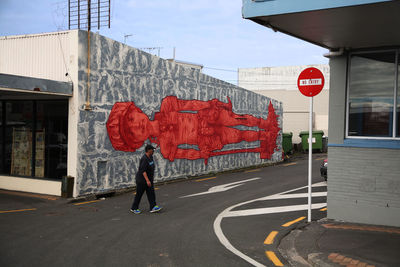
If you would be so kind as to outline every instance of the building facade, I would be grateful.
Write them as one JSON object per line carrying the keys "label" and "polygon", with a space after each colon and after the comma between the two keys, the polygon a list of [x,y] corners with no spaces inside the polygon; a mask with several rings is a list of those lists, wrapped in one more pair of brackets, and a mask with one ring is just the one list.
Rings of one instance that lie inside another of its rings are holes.
{"label": "building facade", "polygon": [[0,188],[57,195],[61,195],[61,176],[74,177],[73,197],[91,194],[99,194],[135,186],[135,173],[146,142],[157,146],[154,156],[157,163],[155,181],[158,182],[240,168],[282,160],[282,103],[203,74],[197,69],[186,67],[152,55],[97,34],[75,30],[63,32],[22,36],[0,37],[0,71],[1,143]]}
{"label": "building facade", "polygon": [[314,67],[318,69],[323,73],[325,80],[325,84],[323,89],[315,98],[313,110],[313,130],[323,130],[325,136],[328,136],[329,89],[329,78],[330,76],[329,65],[324,65],[293,66],[272,67],[250,68],[238,68],[238,86],[274,99],[282,102],[283,106],[283,132],[293,133],[292,142],[297,143],[302,142],[298,134],[302,131],[308,131],[309,127],[309,102],[307,98],[298,91],[297,84],[297,80],[300,72],[309,67]]}
{"label": "building facade", "polygon": [[329,49],[331,50],[326,56],[330,58],[329,135],[328,156],[329,160],[328,181],[328,217],[333,219],[372,224],[400,226],[400,113],[399,68],[400,36],[397,31],[400,26],[400,1],[375,0],[333,1],[310,0],[295,2],[286,0],[264,1],[243,0],[243,16],[276,31],[282,32]]}

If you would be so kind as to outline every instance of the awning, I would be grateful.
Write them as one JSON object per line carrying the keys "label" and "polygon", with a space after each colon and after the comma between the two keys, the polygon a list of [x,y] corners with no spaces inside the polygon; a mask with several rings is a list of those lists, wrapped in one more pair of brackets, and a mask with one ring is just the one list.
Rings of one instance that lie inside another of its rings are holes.
{"label": "awning", "polygon": [[47,97],[55,96],[56,97],[72,97],[73,93],[73,86],[72,82],[67,82],[44,79],[22,76],[15,75],[5,74],[0,73],[0,98],[5,98],[8,96],[12,96],[24,94],[34,94],[38,99],[40,96]]}
{"label": "awning", "polygon": [[334,50],[342,48],[347,49],[357,49],[377,47],[388,47],[400,45],[400,36],[399,32],[400,24],[400,1],[363,1],[357,0],[361,3],[364,2],[369,4],[362,4],[354,5],[354,1],[348,1],[348,4],[342,1],[324,1],[318,0],[296,1],[296,4],[289,5],[287,1],[282,0],[266,1],[245,0],[243,6],[243,17],[275,30],[287,34],[320,46]]}

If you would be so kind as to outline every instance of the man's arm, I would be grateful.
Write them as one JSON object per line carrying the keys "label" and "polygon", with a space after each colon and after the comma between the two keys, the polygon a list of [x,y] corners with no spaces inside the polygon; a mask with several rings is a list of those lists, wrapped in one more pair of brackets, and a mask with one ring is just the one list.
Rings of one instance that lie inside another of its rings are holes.
{"label": "man's arm", "polygon": [[148,186],[149,187],[151,187],[151,183],[146,172],[143,172],[143,175],[145,179]]}

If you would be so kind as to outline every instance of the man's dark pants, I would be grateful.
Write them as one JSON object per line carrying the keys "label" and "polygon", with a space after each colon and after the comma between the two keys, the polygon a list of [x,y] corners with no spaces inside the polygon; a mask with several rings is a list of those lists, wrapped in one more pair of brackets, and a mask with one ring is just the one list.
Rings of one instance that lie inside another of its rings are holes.
{"label": "man's dark pants", "polygon": [[137,180],[136,185],[136,193],[133,204],[131,209],[134,210],[138,209],[142,197],[145,191],[149,202],[150,207],[150,211],[156,204],[155,197],[154,185],[152,181],[151,183],[151,187],[148,187],[147,183],[138,182]]}

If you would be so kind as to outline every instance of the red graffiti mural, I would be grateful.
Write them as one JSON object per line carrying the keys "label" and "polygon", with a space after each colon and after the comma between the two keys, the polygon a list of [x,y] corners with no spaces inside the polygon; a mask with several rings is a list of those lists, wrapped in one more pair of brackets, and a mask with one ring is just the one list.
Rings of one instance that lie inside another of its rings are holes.
{"label": "red graffiti mural", "polygon": [[[193,100],[181,100],[174,96],[167,96],[161,103],[160,111],[155,113],[154,119],[150,120],[146,114],[132,102],[118,102],[114,104],[107,122],[107,131],[113,147],[117,150],[134,152],[143,145],[147,139],[160,146],[160,151],[163,157],[171,161],[178,159],[204,159],[206,164],[209,158],[214,156],[238,153],[260,153],[260,158],[269,160],[277,147],[276,141],[279,132],[278,117],[271,102],[268,107],[268,119],[258,118],[251,115],[240,115],[232,112],[232,104],[228,96],[228,104],[216,99],[207,101]],[[243,141],[249,142],[260,141],[260,147],[243,149],[222,150],[225,145],[238,143]],[[238,126],[258,127],[258,130],[240,130],[233,127]],[[191,148],[181,148],[186,144]]]}

